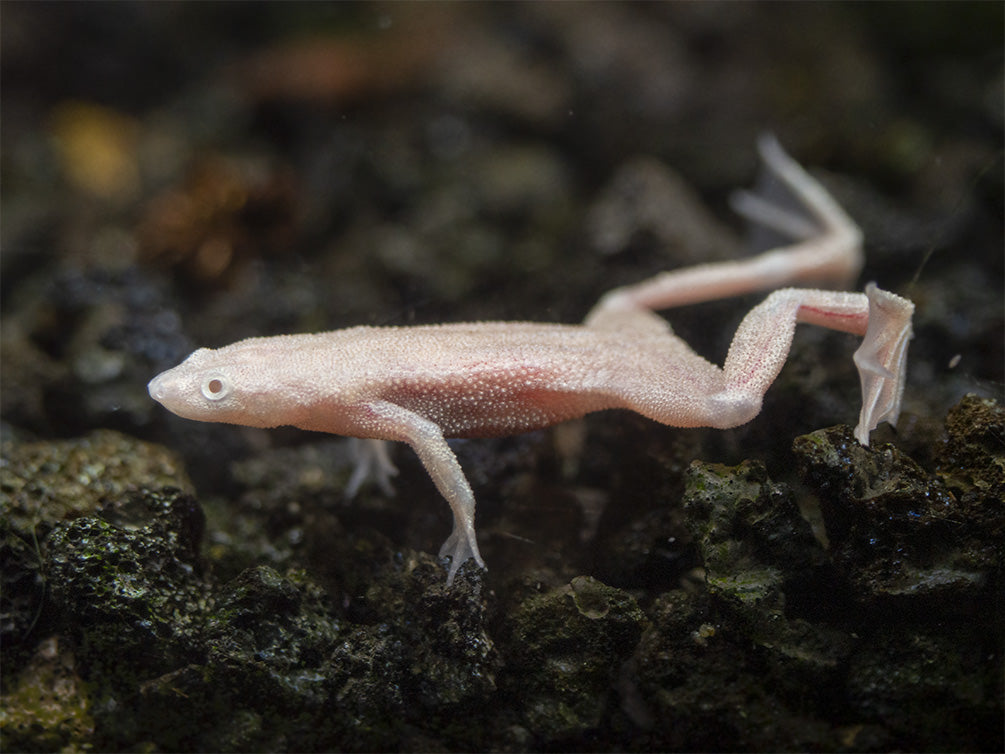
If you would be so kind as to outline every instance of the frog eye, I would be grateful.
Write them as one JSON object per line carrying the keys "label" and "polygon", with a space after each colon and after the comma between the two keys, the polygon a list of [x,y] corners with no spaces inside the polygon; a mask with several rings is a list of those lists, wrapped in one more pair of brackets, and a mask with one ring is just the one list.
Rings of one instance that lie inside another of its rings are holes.
{"label": "frog eye", "polygon": [[230,393],[231,389],[229,382],[220,375],[209,375],[203,379],[201,387],[201,393],[207,399],[213,401],[218,401],[226,397]]}

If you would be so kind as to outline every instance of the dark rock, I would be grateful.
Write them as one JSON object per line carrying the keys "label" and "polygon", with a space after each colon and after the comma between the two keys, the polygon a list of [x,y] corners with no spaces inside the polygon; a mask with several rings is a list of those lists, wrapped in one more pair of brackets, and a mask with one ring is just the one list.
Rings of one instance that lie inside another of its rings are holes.
{"label": "dark rock", "polygon": [[766,618],[780,617],[785,611],[785,592],[806,587],[826,561],[825,554],[807,521],[803,519],[791,493],[786,487],[769,482],[763,463],[746,462],[733,469],[694,461],[688,471],[684,504],[688,526],[701,554],[706,571],[706,582],[712,596],[725,602],[741,616],[755,625]]}
{"label": "dark rock", "polygon": [[992,569],[999,566],[1002,516],[994,510],[1001,505],[984,506],[985,517],[970,516],[950,489],[890,444],[867,449],[854,440],[846,427],[837,427],[797,438],[793,446],[808,482],[817,488],[835,566],[851,587],[855,601],[874,607],[955,612],[961,609],[974,610],[986,594]]}
{"label": "dark rock", "polygon": [[[758,750],[771,748],[771,741],[786,741],[785,748],[793,750],[841,748],[834,742],[838,734],[831,728],[836,715],[834,700],[839,697],[839,666],[833,659],[841,656],[841,645],[817,648],[819,656],[831,658],[821,663],[805,652],[795,661],[804,668],[798,674],[789,674],[790,684],[778,684],[786,674],[771,662],[779,654],[760,648],[751,652],[745,630],[717,611],[708,596],[677,591],[664,594],[650,608],[652,624],[645,632],[621,682],[622,709],[646,734],[633,738],[633,750]],[[831,638],[826,631],[818,635],[818,642]],[[801,684],[790,683],[799,677]]]}
{"label": "dark rock", "polygon": [[[163,748],[232,751],[290,748],[299,750],[317,748],[316,738],[330,735],[327,701],[330,693],[329,656],[338,638],[339,624],[332,614],[325,593],[302,573],[292,572],[282,575],[265,566],[250,569],[215,592],[213,602],[204,613],[204,627],[199,639],[200,653],[166,673],[143,681],[138,698],[130,707],[138,729],[147,731]],[[230,713],[219,721],[214,710],[227,709]]]}
{"label": "dark rock", "polygon": [[169,487],[159,491],[136,491],[89,515],[58,524],[44,542],[45,564],[53,606],[65,624],[84,627],[84,636],[90,650],[85,661],[92,661],[113,647],[117,660],[146,654],[152,642],[158,644],[162,666],[168,668],[193,651],[209,593],[201,574],[199,551],[204,521],[201,509],[191,496]]}
{"label": "dark rock", "polygon": [[443,729],[464,748],[475,749],[485,748],[484,727],[492,714],[491,700],[496,693],[496,677],[501,664],[498,651],[488,632],[487,601],[481,572],[472,565],[462,567],[451,588],[446,586],[442,570],[429,555],[406,553],[389,567],[378,570],[363,596],[366,621],[347,631],[331,657],[331,699],[337,706],[339,739],[346,748],[397,748],[402,740],[415,740],[432,720],[458,722]]}
{"label": "dark rock", "polygon": [[577,577],[569,585],[527,599],[517,606],[507,621],[505,690],[519,700],[520,724],[538,741],[577,741],[588,732],[599,727],[612,702],[611,683],[621,663],[630,654],[640,637],[645,620],[634,599],[628,593],[607,586],[588,577]]}
{"label": "dark rock", "polygon": [[3,721],[0,727],[4,749],[8,751],[55,751],[82,750],[90,746],[94,732],[94,721],[90,709],[92,698],[84,681],[78,672],[75,655],[69,642],[57,636],[51,636],[40,641],[28,662],[4,684],[3,707]]}
{"label": "dark rock", "polygon": [[53,527],[69,525],[82,517],[92,516],[141,487],[153,490],[165,485],[189,486],[177,457],[164,449],[111,431],[99,430],[83,438],[68,441],[24,443],[11,441],[3,444],[3,464],[0,469],[0,570],[3,586],[2,611],[0,615],[0,636],[5,645],[16,644],[27,637],[44,607],[43,599],[52,576],[47,569],[47,557],[42,548]]}
{"label": "dark rock", "polygon": [[987,660],[1001,650],[1001,636],[990,632],[984,634],[969,627],[958,629],[883,626],[861,648],[848,665],[847,696],[855,718],[882,721],[897,749],[989,751],[1001,730],[1002,714],[1002,689],[1000,675]]}

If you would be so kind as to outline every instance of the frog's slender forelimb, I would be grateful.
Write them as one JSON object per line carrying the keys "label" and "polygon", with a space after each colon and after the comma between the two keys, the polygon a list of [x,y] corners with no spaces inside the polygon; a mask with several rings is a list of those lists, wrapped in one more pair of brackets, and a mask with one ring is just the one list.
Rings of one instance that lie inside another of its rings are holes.
{"label": "frog's slender forelimb", "polygon": [[383,400],[375,400],[366,404],[364,408],[370,419],[369,428],[386,438],[406,442],[413,448],[441,495],[447,500],[453,515],[453,530],[440,549],[439,557],[451,556],[451,561],[447,582],[451,584],[461,564],[472,557],[483,569],[485,564],[479,551],[474,527],[475,501],[471,488],[453,452],[449,447],[440,428],[437,424],[406,408]]}
{"label": "frog's slender forelimb", "polygon": [[364,483],[370,480],[375,482],[383,494],[394,497],[394,488],[390,479],[398,474],[398,470],[391,459],[387,442],[383,440],[371,439],[349,438],[351,443],[351,453],[354,463],[354,469],[344,489],[345,499],[352,499]]}

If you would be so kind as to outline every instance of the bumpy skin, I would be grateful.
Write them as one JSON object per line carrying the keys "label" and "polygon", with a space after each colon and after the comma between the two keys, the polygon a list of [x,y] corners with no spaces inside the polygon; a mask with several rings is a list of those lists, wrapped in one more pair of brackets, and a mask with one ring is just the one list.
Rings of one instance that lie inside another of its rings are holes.
{"label": "bumpy skin", "polygon": [[[452,557],[448,583],[468,557],[484,566],[475,538],[473,493],[445,437],[487,437],[530,431],[607,408],[626,408],[670,426],[728,428],[747,422],[759,413],[762,398],[786,360],[797,321],[866,336],[854,357],[862,379],[863,407],[856,435],[863,444],[880,420],[896,421],[902,393],[913,304],[870,284],[865,294],[791,288],[775,291],[743,319],[721,369],[694,353],[653,310],[809,280],[848,284],[861,268],[861,233],[830,196],[768,137],[759,146],[767,169],[786,187],[803,210],[798,214],[755,195],[741,194],[736,207],[751,220],[797,240],[791,245],[745,260],[680,269],[605,295],[580,326],[506,322],[493,322],[386,328],[360,327],[324,333],[248,339],[217,350],[202,349],[149,383],[150,396],[184,418],[262,427],[287,425],[367,439],[402,441],[412,446],[454,513],[454,528],[439,554]],[[384,482],[394,468],[384,455],[366,460]]]}

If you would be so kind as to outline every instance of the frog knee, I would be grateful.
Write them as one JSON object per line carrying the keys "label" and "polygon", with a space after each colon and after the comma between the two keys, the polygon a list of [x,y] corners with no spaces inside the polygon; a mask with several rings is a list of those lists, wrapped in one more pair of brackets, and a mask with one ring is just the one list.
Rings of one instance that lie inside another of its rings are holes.
{"label": "frog knee", "polygon": [[718,429],[727,429],[742,425],[750,421],[758,415],[761,409],[762,401],[761,397],[747,394],[730,392],[720,392],[707,397],[707,407],[709,426]]}

